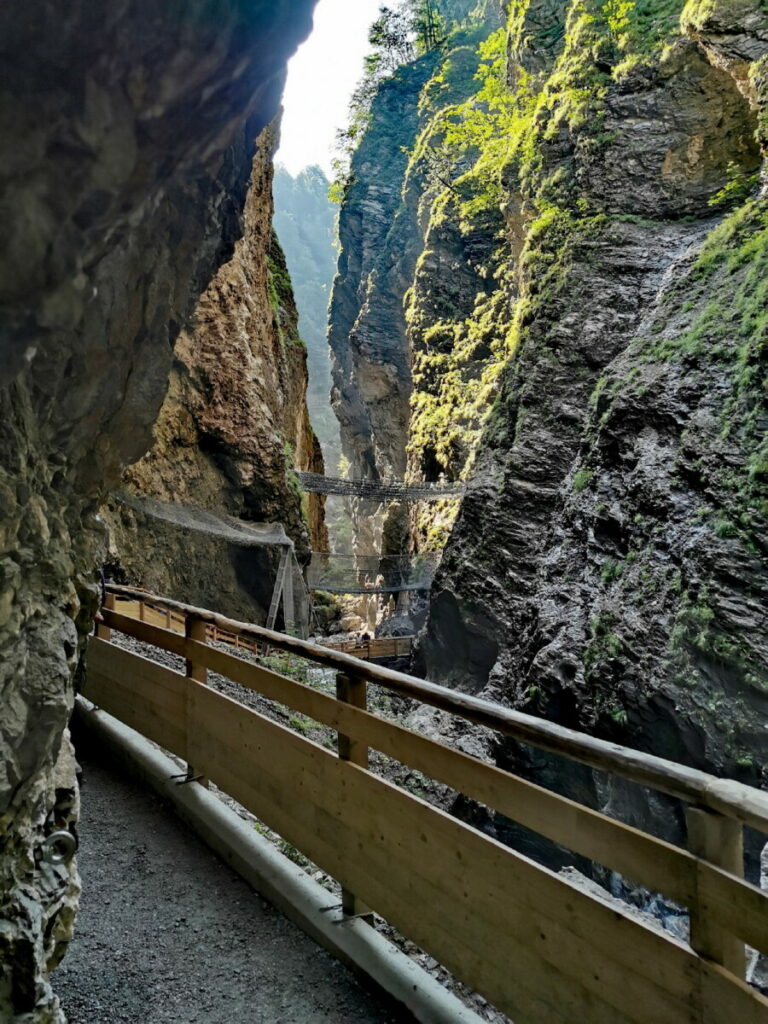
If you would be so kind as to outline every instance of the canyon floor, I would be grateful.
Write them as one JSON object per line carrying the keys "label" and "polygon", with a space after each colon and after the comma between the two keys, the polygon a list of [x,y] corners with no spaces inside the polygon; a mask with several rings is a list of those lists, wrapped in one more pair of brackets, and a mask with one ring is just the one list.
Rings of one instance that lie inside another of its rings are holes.
{"label": "canyon floor", "polygon": [[413,1018],[362,986],[349,972],[292,925],[213,855],[157,797],[132,785],[90,755],[84,766],[79,861],[84,887],[77,932],[66,959],[53,981],[70,1024],[228,1024],[232,1021],[277,1024],[403,1024]]}

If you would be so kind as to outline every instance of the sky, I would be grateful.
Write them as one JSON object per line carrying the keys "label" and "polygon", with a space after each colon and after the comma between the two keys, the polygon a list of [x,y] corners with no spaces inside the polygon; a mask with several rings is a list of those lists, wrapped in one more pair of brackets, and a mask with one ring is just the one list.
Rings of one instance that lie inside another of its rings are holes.
{"label": "sky", "polygon": [[320,0],[315,12],[314,30],[289,63],[281,137],[281,146],[276,158],[294,176],[306,166],[319,164],[330,177],[336,129],[346,126],[349,99],[363,71],[363,59],[369,49],[367,38],[370,25],[375,19],[382,0]]}

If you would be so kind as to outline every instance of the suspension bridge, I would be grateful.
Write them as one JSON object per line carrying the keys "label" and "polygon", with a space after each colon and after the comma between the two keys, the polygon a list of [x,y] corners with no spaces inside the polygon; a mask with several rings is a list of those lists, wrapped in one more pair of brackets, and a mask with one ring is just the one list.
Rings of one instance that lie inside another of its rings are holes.
{"label": "suspension bridge", "polygon": [[458,498],[464,495],[466,488],[463,483],[431,483],[425,482],[409,484],[402,480],[384,481],[362,480],[351,480],[298,471],[296,475],[305,492],[311,493],[357,497],[374,500],[435,501],[447,498]]}

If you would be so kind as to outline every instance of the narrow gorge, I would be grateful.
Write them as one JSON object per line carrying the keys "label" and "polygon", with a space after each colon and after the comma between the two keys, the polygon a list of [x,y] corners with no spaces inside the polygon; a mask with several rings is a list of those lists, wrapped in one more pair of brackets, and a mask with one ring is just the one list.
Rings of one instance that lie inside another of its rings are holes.
{"label": "narrow gorge", "polygon": [[[386,898],[387,839],[404,849],[421,828],[415,804],[432,814],[438,838],[465,828],[480,857],[510,856],[556,880],[572,870],[579,902],[590,884],[646,909],[657,891],[453,788],[450,757],[463,754],[469,776],[532,783],[684,851],[690,830],[683,798],[554,752],[451,708],[451,696],[565,729],[611,749],[652,755],[765,795],[768,790],[768,11],[765,0],[395,0],[378,8],[333,167],[286,168],[279,148],[288,63],[335,0],[207,0],[151,5],[143,0],[66,7],[35,0],[0,12],[0,202],[4,216],[0,290],[0,1024],[67,1024],[53,974],[74,937],[81,888],[76,856],[55,857],[57,835],[78,846],[79,787],[69,719],[87,691],[88,650],[147,661],[152,636],[166,639],[158,686],[191,685],[172,726],[186,729],[178,785],[210,783],[190,752],[198,694],[235,650],[263,686],[211,688],[237,756],[274,760],[225,797],[248,825],[341,901],[322,909],[373,922],[366,899],[245,804],[254,793],[293,827],[292,814],[330,861],[352,856],[351,875]],[[768,889],[768,846],[756,827],[746,827],[738,874]],[[142,625],[123,648],[113,642],[115,593],[104,581],[151,592],[121,591]],[[401,930],[398,948],[450,986],[457,984],[427,943]],[[702,978],[714,962],[687,930],[694,910],[667,902]],[[745,1001],[768,989],[767,949],[737,981]],[[281,686],[319,710],[316,723],[286,700],[276,718],[264,708]],[[461,990],[462,1005],[496,1024],[505,1020],[478,988]],[[388,674],[371,663],[371,642],[397,636]],[[323,810],[329,779],[341,779],[342,824]],[[459,933],[434,884],[441,943]],[[641,1020],[602,1010],[585,983],[596,1017],[566,1024]],[[418,755],[411,762],[369,742],[391,736]],[[404,919],[427,855],[409,861]],[[419,767],[444,743],[448,778]],[[456,944],[486,942],[469,908],[459,907],[471,935]],[[731,1024],[697,1003],[685,1021]],[[298,795],[277,786],[283,754]],[[548,939],[535,916],[525,954]],[[457,892],[474,867],[457,853]],[[237,761],[218,736],[223,776]],[[485,960],[470,954],[471,974],[485,978]],[[355,799],[355,792],[377,793],[383,809]],[[411,808],[388,828],[384,809]],[[350,823],[360,811],[365,843]]]}

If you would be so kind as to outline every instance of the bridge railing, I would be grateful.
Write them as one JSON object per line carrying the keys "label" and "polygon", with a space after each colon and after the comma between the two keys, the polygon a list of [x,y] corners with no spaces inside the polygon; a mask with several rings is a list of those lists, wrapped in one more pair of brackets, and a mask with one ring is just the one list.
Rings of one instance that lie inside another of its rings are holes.
{"label": "bridge railing", "polygon": [[[414,636],[397,636],[365,639],[342,637],[338,639],[328,639],[322,645],[364,660],[381,660],[408,657],[412,652]],[[114,610],[123,615],[154,625],[163,627],[177,633],[184,634],[186,621],[185,615],[155,602],[151,594],[143,592],[141,597],[116,596]],[[218,643],[259,653],[267,646],[211,624],[206,624],[206,642]]]}
{"label": "bridge railing", "polygon": [[[153,605],[185,619],[184,635],[105,607],[104,622],[89,648],[84,696],[189,763],[191,773],[210,779],[341,883],[346,913],[377,913],[520,1024],[767,1024],[768,1000],[745,983],[745,944],[768,954],[768,895],[743,879],[743,825],[768,833],[768,793],[594,738],[322,647],[155,596]],[[367,710],[366,691],[372,683],[532,745],[675,796],[687,805],[689,849],[679,848]],[[368,766],[372,748],[573,851],[673,899],[689,911],[691,923],[690,945],[652,927],[377,775]],[[209,645],[211,625],[253,644],[263,643],[338,671],[335,697]],[[338,732],[337,754],[205,685],[211,670]],[[184,658],[183,674],[111,643],[112,629]],[[113,587],[108,600],[136,596],[139,592]]]}

